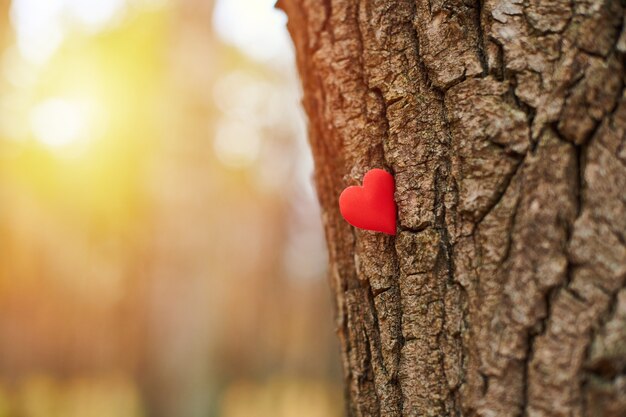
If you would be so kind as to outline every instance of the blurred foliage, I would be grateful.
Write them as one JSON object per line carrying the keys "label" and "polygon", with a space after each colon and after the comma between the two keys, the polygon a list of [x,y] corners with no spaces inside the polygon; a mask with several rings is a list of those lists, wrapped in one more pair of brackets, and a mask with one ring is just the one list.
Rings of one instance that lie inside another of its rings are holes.
{"label": "blurred foliage", "polygon": [[[0,416],[116,416],[229,416],[332,416],[341,414],[338,362],[332,328],[330,297],[325,285],[325,250],[310,180],[311,164],[306,147],[297,83],[290,50],[277,48],[278,56],[250,54],[214,32],[213,2],[202,0],[115,0],[98,0],[89,4],[112,13],[106,21],[97,20],[82,0],[53,0],[58,20],[40,21],[46,12],[36,0],[14,0],[13,6],[2,2],[0,80],[0,398]],[[32,34],[15,11],[17,2],[28,18],[28,4],[39,28],[49,27],[51,33]],[[220,31],[238,30],[239,18],[220,14]],[[29,53],[30,37],[43,44]],[[50,43],[60,27],[58,45]]]}

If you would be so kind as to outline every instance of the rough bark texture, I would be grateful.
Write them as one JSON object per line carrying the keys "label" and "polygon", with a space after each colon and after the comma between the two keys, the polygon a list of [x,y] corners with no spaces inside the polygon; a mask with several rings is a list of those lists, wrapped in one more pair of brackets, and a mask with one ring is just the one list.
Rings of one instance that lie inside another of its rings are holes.
{"label": "rough bark texture", "polygon": [[[625,416],[626,410],[626,126],[624,2],[607,0],[430,0],[279,0],[288,17],[304,89],[304,105],[309,117],[309,134],[316,165],[316,179],[330,253],[331,281],[337,305],[337,332],[341,342],[349,416]],[[340,216],[336,199],[346,186],[360,183],[364,172],[377,166],[395,174],[399,221],[397,237],[352,229]]]}

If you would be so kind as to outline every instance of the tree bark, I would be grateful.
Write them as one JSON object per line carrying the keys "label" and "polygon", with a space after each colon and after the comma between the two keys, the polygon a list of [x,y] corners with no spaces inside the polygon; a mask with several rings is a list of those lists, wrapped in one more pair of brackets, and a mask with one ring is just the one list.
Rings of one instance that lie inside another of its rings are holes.
{"label": "tree bark", "polygon": [[[330,279],[336,302],[337,331],[341,344],[349,416],[626,416],[626,109],[624,55],[626,48],[623,2],[610,0],[488,0],[484,1],[280,0],[278,6],[287,12],[304,91],[303,104],[308,115],[310,141],[315,160],[315,176],[330,254]],[[394,237],[354,229],[341,218],[336,201],[347,185],[359,184],[366,170],[382,166],[395,175],[399,233]]]}

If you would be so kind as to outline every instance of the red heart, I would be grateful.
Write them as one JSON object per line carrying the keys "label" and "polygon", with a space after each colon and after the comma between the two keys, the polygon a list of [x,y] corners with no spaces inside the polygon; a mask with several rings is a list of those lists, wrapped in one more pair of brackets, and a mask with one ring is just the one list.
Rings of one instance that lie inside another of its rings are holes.
{"label": "red heart", "polygon": [[350,186],[343,191],[338,199],[341,213],[347,222],[356,227],[363,229],[381,232],[392,235],[396,235],[396,205],[394,199],[394,177],[386,171],[381,169],[372,169],[365,174],[363,181],[363,186]]}

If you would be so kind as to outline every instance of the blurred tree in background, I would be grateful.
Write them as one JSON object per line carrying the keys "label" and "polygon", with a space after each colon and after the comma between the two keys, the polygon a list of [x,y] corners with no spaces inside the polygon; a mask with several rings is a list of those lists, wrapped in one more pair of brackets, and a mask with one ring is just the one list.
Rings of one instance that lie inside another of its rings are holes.
{"label": "blurred tree in background", "polygon": [[[231,1],[216,5],[205,0],[142,0],[54,1],[18,0],[2,4],[2,53],[0,83],[0,340],[0,416],[333,416],[341,410],[330,303],[324,279],[326,260],[315,201],[309,182],[311,166],[306,149],[290,46],[267,52],[260,48],[246,49],[236,37],[243,26],[250,31],[258,21],[234,13],[241,9],[278,19],[277,29],[284,30],[270,2]],[[234,37],[217,36],[215,25]]]}

